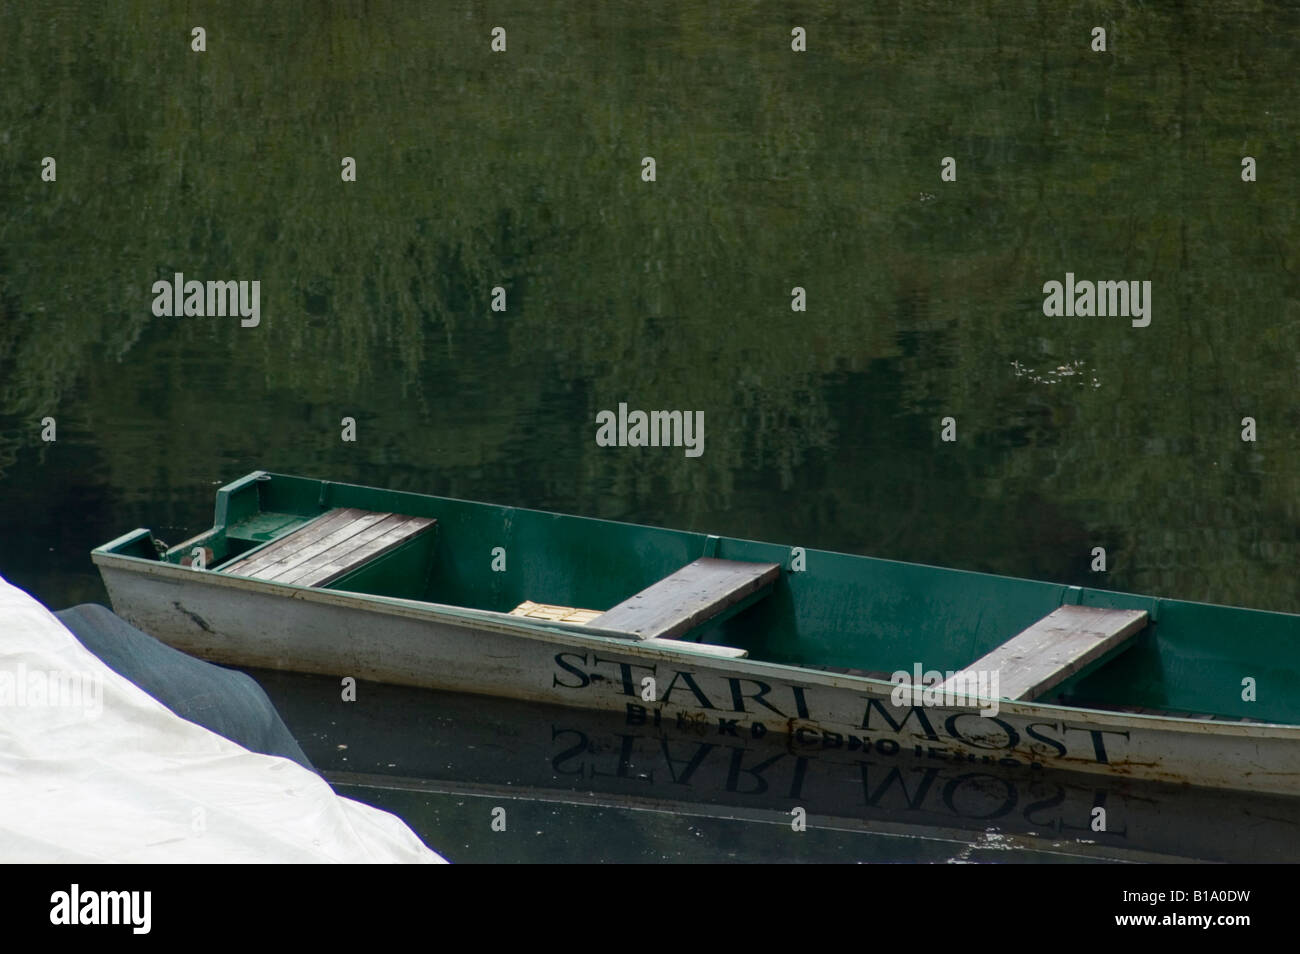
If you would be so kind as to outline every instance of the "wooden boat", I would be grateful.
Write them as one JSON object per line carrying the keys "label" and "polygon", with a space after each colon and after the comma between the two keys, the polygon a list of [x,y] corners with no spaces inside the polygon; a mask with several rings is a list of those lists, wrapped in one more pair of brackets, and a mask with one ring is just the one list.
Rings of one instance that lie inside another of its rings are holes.
{"label": "wooden boat", "polygon": [[[791,751],[840,749],[887,758],[906,755],[945,764],[1027,765],[1217,788],[1300,795],[1300,616],[1134,595],[265,473],[257,471],[218,490],[213,528],[170,548],[139,528],[93,551],[117,614],[173,646],[214,661],[611,710],[654,727],[688,727],[726,738],[779,736]],[[898,673],[915,673],[927,691],[904,685]]]}

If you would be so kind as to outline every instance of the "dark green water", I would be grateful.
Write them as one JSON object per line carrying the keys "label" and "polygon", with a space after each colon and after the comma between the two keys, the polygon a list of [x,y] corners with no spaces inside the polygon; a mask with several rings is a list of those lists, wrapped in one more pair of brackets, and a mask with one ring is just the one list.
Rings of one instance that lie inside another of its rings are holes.
{"label": "dark green water", "polygon": [[[1300,409],[1293,398],[1300,317],[1295,176],[1300,127],[1294,75],[1300,8],[1235,0],[1218,4],[877,4],[387,3],[204,5],[172,10],[137,4],[0,5],[0,566],[0,574],[54,606],[105,598],[88,550],[139,525],[173,543],[209,525],[214,487],[256,468],[1183,598],[1300,612]],[[152,283],[178,271],[193,279],[261,281],[261,320],[154,317]],[[704,411],[705,450],[597,447],[595,413],[618,407]],[[1042,285],[1069,272],[1085,280],[1150,280],[1152,319],[1045,317]],[[790,51],[793,25],[808,29],[808,52]],[[1258,182],[1241,181],[1242,156],[1258,160]],[[495,25],[508,29],[505,54],[488,48]],[[1108,572],[1090,572],[1095,546],[1107,548]],[[207,29],[207,52],[190,50],[193,26]],[[341,418],[356,418],[357,441],[340,441]],[[1096,25],[1107,28],[1107,53],[1089,49]],[[357,181],[340,181],[342,157],[356,158]],[[807,312],[791,311],[792,287],[806,288]],[[945,416],[957,419],[957,442],[939,440]],[[1244,416],[1257,420],[1258,441],[1241,441]],[[943,157],[956,159],[957,181],[940,181]],[[656,182],[641,180],[642,157],[656,158]],[[44,156],[57,160],[57,181],[41,181]],[[44,417],[56,419],[57,441],[40,440]],[[490,309],[495,286],[507,290],[507,311]]]}

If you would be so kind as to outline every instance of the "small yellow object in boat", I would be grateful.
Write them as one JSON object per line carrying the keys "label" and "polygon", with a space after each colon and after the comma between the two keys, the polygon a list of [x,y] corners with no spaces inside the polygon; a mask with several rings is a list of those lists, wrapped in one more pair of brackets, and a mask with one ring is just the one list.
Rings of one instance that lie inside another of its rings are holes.
{"label": "small yellow object in boat", "polygon": [[579,624],[585,624],[597,616],[601,615],[601,611],[543,604],[526,600],[510,611],[510,615]]}

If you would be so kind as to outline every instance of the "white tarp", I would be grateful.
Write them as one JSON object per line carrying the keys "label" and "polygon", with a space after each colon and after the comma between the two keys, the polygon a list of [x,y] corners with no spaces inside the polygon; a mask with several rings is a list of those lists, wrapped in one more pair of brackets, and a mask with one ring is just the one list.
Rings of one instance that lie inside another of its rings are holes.
{"label": "white tarp", "polygon": [[399,818],[335,794],[323,779],[288,759],[257,754],[176,715],[90,653],[45,607],[0,577],[0,862],[441,862]]}

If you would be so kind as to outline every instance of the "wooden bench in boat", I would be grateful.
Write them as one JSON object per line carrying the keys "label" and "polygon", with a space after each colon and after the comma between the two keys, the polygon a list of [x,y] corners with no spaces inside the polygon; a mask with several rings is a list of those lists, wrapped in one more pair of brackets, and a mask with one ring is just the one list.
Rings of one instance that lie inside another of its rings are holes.
{"label": "wooden bench in boat", "polygon": [[669,648],[676,646],[694,652],[740,659],[748,655],[745,649],[702,643],[670,643],[718,616],[737,612],[768,593],[779,575],[780,565],[702,558],[691,563],[603,613],[571,607],[555,606],[526,601],[511,611],[511,615],[583,625],[632,637],[641,645]]}
{"label": "wooden bench in boat", "polygon": [[[509,615],[552,622],[568,623],[585,627],[601,615],[601,611],[546,604],[526,600],[510,611]],[[749,651],[738,648],[704,643],[678,642],[662,639],[638,639],[637,645],[661,648],[677,648],[700,654],[726,658],[746,658]]]}
{"label": "wooden bench in boat", "polygon": [[[508,614],[534,619],[585,626],[601,615],[601,611],[538,603],[526,600]],[[674,642],[669,639],[637,639],[637,645],[652,647],[684,649],[699,654],[728,658],[746,658],[749,651],[739,648],[712,644],[685,642]],[[619,633],[624,636],[629,634]]]}
{"label": "wooden bench in boat", "polygon": [[[1062,606],[967,667],[967,671],[999,671],[999,696],[1014,701],[1030,701],[1042,695],[1082,669],[1121,647],[1148,623],[1148,612],[1068,605]],[[962,679],[959,675],[939,686],[940,691],[962,691]]]}
{"label": "wooden bench in boat", "polygon": [[326,586],[371,561],[388,553],[436,525],[436,519],[350,508],[340,508],[331,511],[243,558],[223,566],[220,572],[262,580],[311,587]]}
{"label": "wooden bench in boat", "polygon": [[724,612],[737,611],[765,594],[780,575],[778,564],[700,558],[662,579],[590,621],[592,626],[626,633],[640,639],[668,639],[680,637]]}

